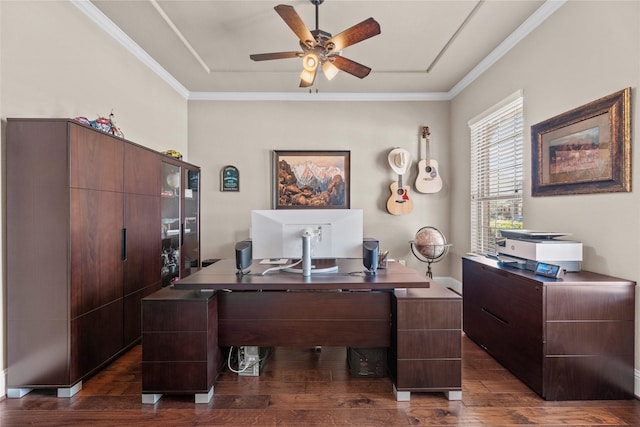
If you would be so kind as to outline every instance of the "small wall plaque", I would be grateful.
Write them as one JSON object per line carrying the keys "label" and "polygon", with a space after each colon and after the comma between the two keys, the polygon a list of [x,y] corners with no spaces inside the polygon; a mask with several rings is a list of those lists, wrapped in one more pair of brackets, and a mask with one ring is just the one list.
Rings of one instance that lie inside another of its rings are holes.
{"label": "small wall plaque", "polygon": [[227,165],[222,169],[221,174],[221,191],[239,191],[239,172],[236,167],[231,165]]}

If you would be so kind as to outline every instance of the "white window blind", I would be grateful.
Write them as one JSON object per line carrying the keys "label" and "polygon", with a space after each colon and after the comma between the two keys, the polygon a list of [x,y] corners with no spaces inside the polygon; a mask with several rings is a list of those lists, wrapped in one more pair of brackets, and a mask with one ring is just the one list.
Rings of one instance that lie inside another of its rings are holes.
{"label": "white window blind", "polygon": [[523,98],[521,92],[517,92],[498,105],[469,122],[471,137],[471,201],[471,252],[484,254],[496,251],[496,238],[500,236],[498,229],[523,228]]}

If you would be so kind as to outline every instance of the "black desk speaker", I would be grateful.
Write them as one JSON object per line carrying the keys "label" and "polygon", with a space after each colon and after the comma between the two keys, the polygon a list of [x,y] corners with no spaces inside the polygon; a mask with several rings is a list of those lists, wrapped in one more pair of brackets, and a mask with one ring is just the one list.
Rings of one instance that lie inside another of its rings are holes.
{"label": "black desk speaker", "polygon": [[236,243],[235,247],[236,263],[236,267],[238,271],[242,271],[250,267],[252,262],[252,244],[251,240],[245,240]]}
{"label": "black desk speaker", "polygon": [[379,245],[379,241],[375,239],[369,238],[364,238],[363,243],[363,263],[368,272],[376,273],[378,266]]}

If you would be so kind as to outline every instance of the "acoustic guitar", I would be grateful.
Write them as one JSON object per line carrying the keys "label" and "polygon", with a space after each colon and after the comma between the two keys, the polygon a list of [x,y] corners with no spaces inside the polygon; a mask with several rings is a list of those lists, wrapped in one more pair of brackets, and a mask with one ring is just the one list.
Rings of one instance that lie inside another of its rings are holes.
{"label": "acoustic guitar", "polygon": [[388,158],[390,166],[398,175],[398,179],[390,185],[391,194],[387,201],[387,209],[390,214],[395,215],[403,215],[409,213],[413,210],[413,201],[409,195],[409,189],[403,185],[403,175],[408,168],[410,161],[410,156],[409,152],[403,149],[395,148],[397,149],[392,150]]}
{"label": "acoustic guitar", "polygon": [[443,183],[438,170],[438,162],[430,158],[429,135],[430,137],[429,126],[424,126],[422,132],[421,139],[425,141],[425,156],[418,164],[418,175],[415,182],[415,189],[421,193],[436,193],[442,189]]}

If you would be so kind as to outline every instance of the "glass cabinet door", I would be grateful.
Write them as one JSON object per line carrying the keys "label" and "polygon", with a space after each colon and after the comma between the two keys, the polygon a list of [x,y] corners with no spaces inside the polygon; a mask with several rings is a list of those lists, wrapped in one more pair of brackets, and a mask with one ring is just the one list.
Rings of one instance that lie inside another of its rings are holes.
{"label": "glass cabinet door", "polygon": [[161,270],[162,286],[168,286],[176,279],[180,277],[180,253],[181,223],[180,219],[181,207],[181,167],[163,161],[162,166],[162,191],[161,195],[162,205],[161,219],[162,241],[162,265]]}
{"label": "glass cabinet door", "polygon": [[182,278],[199,269],[199,233],[200,229],[199,216],[199,205],[200,171],[185,168],[184,185],[184,226],[182,252],[182,256],[184,261]]}

